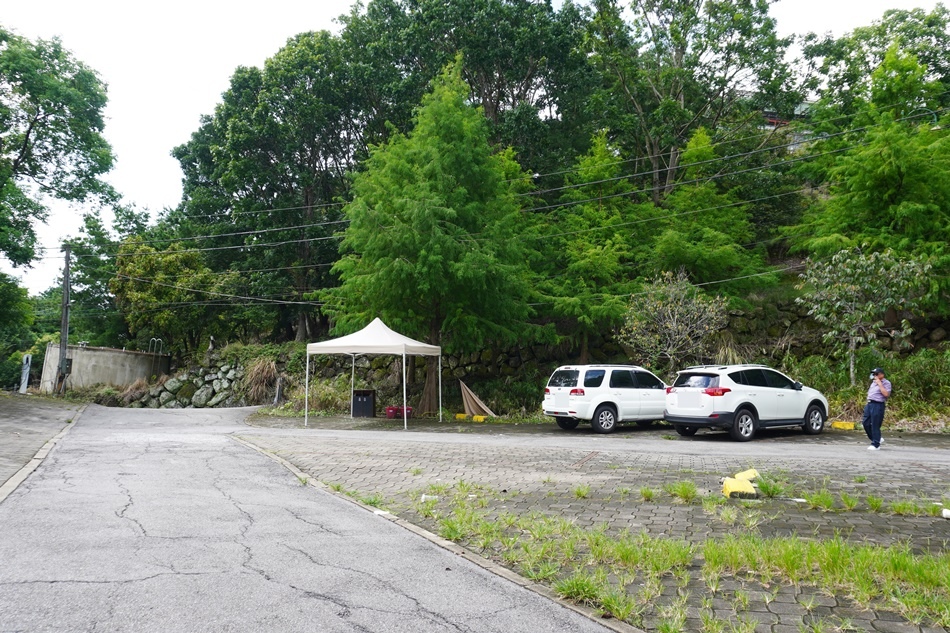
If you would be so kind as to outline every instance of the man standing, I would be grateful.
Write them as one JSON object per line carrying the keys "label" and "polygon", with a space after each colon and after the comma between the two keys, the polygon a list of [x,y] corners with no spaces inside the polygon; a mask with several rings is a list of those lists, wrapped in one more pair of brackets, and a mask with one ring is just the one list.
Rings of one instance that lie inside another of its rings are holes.
{"label": "man standing", "polygon": [[892,392],[892,385],[885,377],[885,371],[881,368],[874,368],[870,377],[872,381],[867,394],[867,402],[863,412],[862,424],[871,444],[867,450],[875,451],[879,450],[882,441],[881,432],[885,411],[885,405]]}

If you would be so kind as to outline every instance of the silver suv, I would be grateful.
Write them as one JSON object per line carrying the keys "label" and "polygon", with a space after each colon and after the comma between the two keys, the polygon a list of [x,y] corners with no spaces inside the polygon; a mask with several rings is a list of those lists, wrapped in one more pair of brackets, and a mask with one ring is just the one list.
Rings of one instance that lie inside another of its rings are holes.
{"label": "silver suv", "polygon": [[652,373],[640,366],[616,365],[578,365],[560,367],[554,371],[545,388],[542,408],[545,415],[552,416],[560,427],[567,430],[576,428],[580,421],[590,421],[595,432],[609,433],[615,430],[618,423],[632,421],[644,425],[663,418],[666,384]]}
{"label": "silver suv", "polygon": [[679,371],[673,385],[666,390],[666,406],[663,419],[672,424],[680,435],[689,436],[695,434],[699,428],[721,428],[729,431],[734,440],[750,441],[760,427],[800,426],[808,434],[820,434],[828,415],[828,402],[821,393],[798,382],[771,368],[761,365],[720,365],[716,366],[698,366]]}

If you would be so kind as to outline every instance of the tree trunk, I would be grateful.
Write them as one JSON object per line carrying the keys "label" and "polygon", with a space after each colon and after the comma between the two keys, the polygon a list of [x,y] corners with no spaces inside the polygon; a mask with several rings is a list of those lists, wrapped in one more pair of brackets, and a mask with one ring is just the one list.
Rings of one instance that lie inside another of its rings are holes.
{"label": "tree trunk", "polygon": [[433,416],[437,417],[439,412],[438,375],[439,369],[439,358],[434,356],[426,357],[426,378],[419,404],[420,415],[425,416]]}
{"label": "tree trunk", "polygon": [[852,387],[856,385],[855,358],[856,354],[856,345],[855,340],[852,336],[849,340],[849,347],[848,352],[849,362],[850,384]]}
{"label": "tree trunk", "polygon": [[588,364],[589,356],[589,339],[588,334],[585,332],[581,334],[581,347],[580,351],[578,364],[583,365]]}
{"label": "tree trunk", "polygon": [[[439,386],[438,382],[440,369],[440,361],[439,357],[427,356],[426,361],[426,377],[419,405],[420,415],[439,415]],[[428,343],[435,345],[440,345],[441,320],[434,316],[430,321]]]}

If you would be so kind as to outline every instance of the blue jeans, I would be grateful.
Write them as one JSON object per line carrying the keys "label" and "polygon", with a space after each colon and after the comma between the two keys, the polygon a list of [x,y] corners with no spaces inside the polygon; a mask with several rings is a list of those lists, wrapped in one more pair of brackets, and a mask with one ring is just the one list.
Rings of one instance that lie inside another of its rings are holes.
{"label": "blue jeans", "polygon": [[881,428],[883,423],[885,410],[885,403],[873,401],[869,401],[865,406],[862,419],[862,424],[867,435],[873,446],[879,447],[881,442]]}

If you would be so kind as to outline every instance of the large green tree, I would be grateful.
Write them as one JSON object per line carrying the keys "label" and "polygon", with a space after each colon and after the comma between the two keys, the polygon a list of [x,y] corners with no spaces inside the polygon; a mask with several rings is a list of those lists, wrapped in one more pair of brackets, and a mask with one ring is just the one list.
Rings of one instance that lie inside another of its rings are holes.
{"label": "large green tree", "polygon": [[198,351],[200,343],[209,336],[219,335],[224,328],[226,308],[230,300],[234,299],[235,274],[219,275],[210,270],[202,260],[201,254],[176,243],[163,250],[157,250],[137,237],[124,241],[116,258],[116,272],[110,284],[118,309],[124,312],[131,332],[138,337],[138,344],[143,348],[150,337],[161,338],[166,349],[181,356]]}
{"label": "large green tree", "polygon": [[[462,81],[459,63],[454,63],[433,81],[431,92],[425,96],[409,135],[397,134],[372,152],[364,171],[355,175],[353,185],[354,199],[344,210],[349,223],[342,245],[346,254],[334,268],[342,284],[324,293],[324,310],[335,319],[337,332],[355,331],[377,316],[404,333],[456,351],[473,351],[491,343],[513,343],[524,331],[530,311],[528,304],[529,287],[522,241],[518,239],[522,221],[513,183],[521,173],[509,153],[491,153],[488,125],[483,113],[468,103],[470,88]],[[421,410],[435,411],[434,387],[438,369],[432,361]]]}
{"label": "large green tree", "polygon": [[936,273],[931,282],[945,291],[950,290],[950,251],[946,248],[950,237],[950,187],[946,175],[950,169],[950,146],[947,142],[947,133],[928,116],[922,120],[911,116],[933,92],[924,68],[911,56],[891,47],[879,68],[874,71],[869,92],[874,97],[863,110],[870,124],[860,137],[861,142],[839,154],[828,170],[830,196],[811,207],[801,222],[788,230],[794,246],[821,258],[827,258],[841,250],[863,247],[870,251],[892,250],[901,258],[923,257],[932,262]]}
{"label": "large green tree", "polygon": [[319,331],[314,311],[301,301],[304,294],[330,286],[329,267],[337,259],[337,241],[332,235],[339,229],[340,207],[336,200],[346,193],[345,173],[355,166],[357,156],[363,149],[363,122],[342,40],[324,31],[297,34],[261,68],[238,68],[214,116],[206,117],[191,141],[173,151],[185,171],[185,199],[181,208],[168,214],[164,221],[171,237],[203,237],[194,245],[208,249],[209,264],[218,270],[229,269],[242,274],[245,293],[284,299],[271,309],[277,313],[266,321],[281,321],[286,337],[309,341]]}
{"label": "large green tree", "polygon": [[112,167],[113,159],[111,148],[101,134],[104,126],[102,113],[106,103],[106,87],[96,73],[74,58],[57,39],[32,41],[0,27],[0,252],[14,265],[28,264],[35,256],[36,244],[35,221],[44,221],[48,213],[47,200],[53,198],[70,201],[81,201],[98,196],[111,196],[110,188],[98,178]]}
{"label": "large green tree", "polygon": [[808,307],[808,313],[826,328],[824,339],[835,346],[845,348],[849,364],[849,377],[852,386],[856,384],[855,352],[863,344],[877,344],[879,335],[889,336],[899,343],[905,342],[912,331],[908,319],[903,318],[899,327],[885,327],[885,315],[891,309],[906,317],[919,303],[926,285],[925,279],[931,265],[922,259],[902,259],[890,250],[866,253],[858,249],[844,249],[824,260],[809,260],[806,271],[802,274],[799,289],[804,289],[807,293],[795,301]]}
{"label": "large green tree", "polygon": [[597,97],[612,135],[636,161],[629,166],[647,183],[654,203],[660,204],[673,190],[680,176],[681,156],[695,129],[703,126],[716,137],[762,136],[763,110],[768,109],[788,117],[801,97],[794,89],[789,66],[783,61],[788,40],[777,37],[774,20],[768,16],[768,0],[633,0],[628,9],[619,0],[595,0],[590,42],[594,61],[602,71],[605,89]]}

